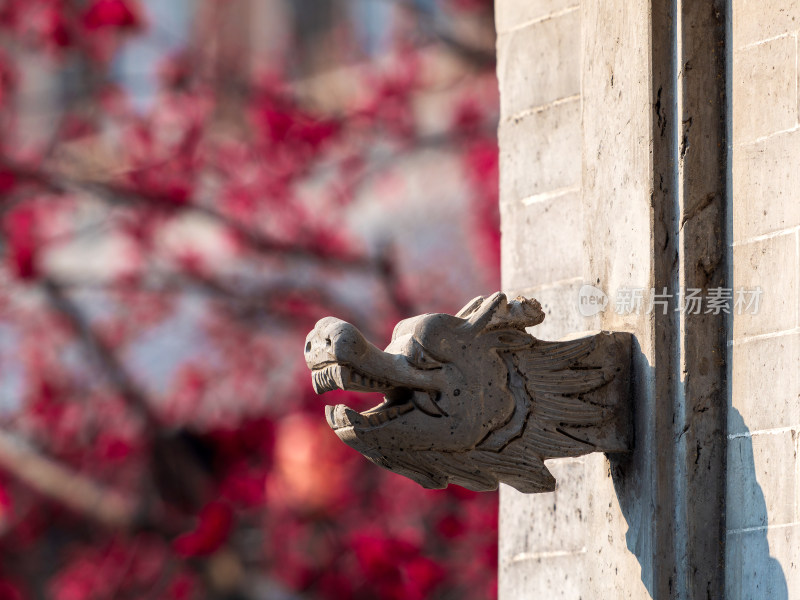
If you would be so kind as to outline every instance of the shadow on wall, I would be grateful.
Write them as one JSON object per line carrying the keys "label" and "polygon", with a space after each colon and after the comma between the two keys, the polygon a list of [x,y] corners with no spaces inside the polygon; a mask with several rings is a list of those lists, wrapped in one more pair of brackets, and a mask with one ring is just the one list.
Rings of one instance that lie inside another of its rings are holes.
{"label": "shadow on wall", "polygon": [[627,522],[626,543],[629,550],[636,556],[641,568],[641,578],[651,598],[654,597],[653,582],[654,557],[655,527],[654,501],[652,496],[655,492],[654,477],[654,462],[657,458],[650,449],[655,447],[654,433],[650,415],[654,415],[654,370],[641,350],[635,337],[632,349],[632,396],[634,400],[634,452],[629,455],[609,455],[613,482],[623,515]]}
{"label": "shadow on wall", "polygon": [[729,428],[737,434],[728,444],[727,512],[728,532],[726,543],[726,595],[732,599],[768,598],[776,600],[787,600],[789,596],[786,579],[780,563],[770,555],[767,534],[768,518],[765,498],[756,478],[752,439],[742,417],[735,408],[729,407]]}
{"label": "shadow on wall", "polygon": [[[741,416],[735,408],[729,407],[729,428],[738,434],[729,444],[728,454],[727,501],[728,532],[726,543],[726,598],[741,600],[762,599],[789,600],[787,583],[781,564],[770,555],[767,534],[768,517],[765,498],[756,478],[752,440]],[[655,445],[652,416],[654,412],[653,383],[654,371],[634,339],[633,354],[633,396],[636,400],[635,421],[635,451],[630,455],[610,455],[612,478],[623,515],[627,521],[626,543],[628,548],[636,557],[641,567],[641,578],[651,598],[655,598],[654,585],[656,579],[653,570],[659,568],[654,506],[656,463],[659,457],[652,451]]]}

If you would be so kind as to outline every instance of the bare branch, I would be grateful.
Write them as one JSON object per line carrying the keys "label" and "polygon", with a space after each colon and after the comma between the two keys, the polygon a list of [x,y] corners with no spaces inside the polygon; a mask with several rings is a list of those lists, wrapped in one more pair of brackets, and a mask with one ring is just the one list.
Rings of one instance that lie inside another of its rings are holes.
{"label": "bare branch", "polygon": [[212,208],[192,203],[176,205],[168,198],[106,182],[78,179],[55,173],[50,173],[42,169],[31,169],[17,165],[0,162],[0,168],[11,172],[22,181],[34,183],[56,193],[66,193],[72,188],[78,188],[91,192],[96,196],[113,203],[148,205],[157,209],[189,212],[201,215],[219,223],[246,242],[250,248],[257,252],[267,254],[279,254],[284,257],[313,260],[327,266],[351,269],[359,271],[368,271],[374,266],[369,258],[360,256],[333,256],[325,249],[272,239]]}
{"label": "bare branch", "polygon": [[91,479],[39,454],[29,445],[6,431],[0,430],[0,467],[21,482],[40,494],[68,507],[83,516],[97,521],[111,528],[128,528],[134,524],[136,516],[135,505],[118,492],[104,487]]}
{"label": "bare branch", "polygon": [[115,352],[104,343],[94,331],[90,324],[78,306],[64,293],[60,284],[52,278],[44,278],[41,283],[46,295],[54,309],[67,319],[87,350],[95,357],[110,382],[118,391],[126,401],[147,423],[151,432],[157,431],[158,424],[144,393],[134,382],[121,363]]}
{"label": "bare branch", "polygon": [[479,67],[485,68],[494,64],[496,60],[496,54],[492,50],[471,44],[460,39],[436,23],[435,15],[427,8],[416,2],[408,0],[379,0],[394,5],[409,11],[416,16],[422,30],[449,48],[463,59]]}

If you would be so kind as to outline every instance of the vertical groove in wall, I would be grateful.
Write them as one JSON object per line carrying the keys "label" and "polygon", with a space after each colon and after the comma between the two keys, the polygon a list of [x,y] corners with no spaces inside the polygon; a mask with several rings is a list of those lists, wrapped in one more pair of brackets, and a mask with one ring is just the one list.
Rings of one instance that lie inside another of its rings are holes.
{"label": "vertical groove in wall", "polygon": [[[725,189],[725,227],[724,232],[725,254],[725,274],[728,287],[733,287],[733,192],[732,169],[733,143],[732,98],[733,34],[732,21],[733,11],[732,0],[724,0],[725,13],[724,17],[725,27],[724,69],[725,75]],[[732,380],[733,348],[727,344],[727,340],[733,340],[733,310],[726,318],[725,329],[726,334],[725,395],[733,405]],[[727,506],[725,506],[721,525],[723,544],[727,545]],[[723,489],[727,500],[727,475],[728,467],[727,460],[728,446],[726,441],[724,452],[726,478]],[[724,589],[729,580],[725,572],[720,587],[728,594],[732,594],[734,590]],[[721,563],[725,561],[729,549],[723,545]],[[725,428],[725,438],[727,439],[728,429],[726,417]],[[728,407],[726,402],[725,413],[727,418]],[[732,567],[724,565],[724,570]]]}
{"label": "vertical groove in wall", "polygon": [[[672,403],[674,414],[672,431],[675,446],[673,496],[676,545],[674,553],[675,561],[675,588],[681,594],[687,593],[690,586],[688,579],[689,557],[689,495],[686,473],[687,445],[685,436],[687,420],[686,384],[686,314],[679,310],[673,324],[677,340],[672,353],[674,360],[671,368],[674,385],[672,392]],[[685,266],[685,254],[686,238],[681,224],[685,211],[686,173],[683,160],[686,150],[684,134],[684,61],[683,24],[682,17],[684,0],[677,0],[675,13],[676,27],[673,58],[675,101],[675,109],[672,129],[675,136],[671,148],[673,158],[675,186],[673,227],[678,249],[677,258],[673,263],[675,297],[683,299],[687,285]]]}
{"label": "vertical groove in wall", "polygon": [[[678,80],[680,135],[677,167],[680,179],[678,265],[683,289],[699,289],[705,299],[711,290],[727,286],[726,206],[727,194],[726,89],[726,0],[695,0],[679,3],[678,18],[680,22]],[[677,438],[679,465],[684,473],[681,496],[685,504],[685,557],[678,557],[682,593],[677,597],[696,598],[724,598],[725,483],[727,387],[726,380],[727,333],[725,313],[707,313],[705,305],[700,314],[681,313],[680,339],[680,378],[673,391],[673,402],[679,407],[680,431]]]}
{"label": "vertical groove in wall", "polygon": [[[679,121],[677,117],[677,84],[678,22],[675,2],[671,0],[652,0],[650,31],[651,46],[652,120],[652,176],[653,286],[656,291],[675,294],[678,289],[679,178],[676,161],[679,136]],[[645,449],[655,455],[654,493],[656,508],[654,524],[654,569],[653,598],[672,598],[679,587],[677,563],[678,547],[685,536],[676,522],[677,496],[679,477],[674,428],[677,421],[674,400],[679,379],[679,320],[675,312],[655,310],[653,314],[654,346],[654,375],[655,397],[650,426],[654,432],[654,447]]]}
{"label": "vertical groove in wall", "polygon": [[[727,179],[726,108],[726,0],[695,0],[691,2],[654,0],[651,4],[653,119],[653,270],[656,292],[665,288],[676,300],[686,289],[699,289],[705,298],[711,289],[727,286]],[[727,405],[726,323],[724,314],[705,313],[705,306],[699,315],[684,312],[654,313],[656,403],[653,426],[656,432],[657,474],[656,568],[654,598],[724,598],[724,518],[726,409]]]}

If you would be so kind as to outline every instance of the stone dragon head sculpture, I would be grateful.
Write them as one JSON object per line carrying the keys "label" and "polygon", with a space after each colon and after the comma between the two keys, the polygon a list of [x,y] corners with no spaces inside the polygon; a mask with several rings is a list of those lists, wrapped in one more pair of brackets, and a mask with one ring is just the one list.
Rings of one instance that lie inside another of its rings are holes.
{"label": "stone dragon head sculpture", "polygon": [[630,449],[629,373],[631,340],[630,334],[599,332],[563,341],[540,341],[525,331],[541,322],[545,316],[537,300],[520,298],[510,301],[499,291],[488,298],[477,297],[455,315],[427,314],[403,320],[395,327],[390,344],[382,351],[367,341],[355,326],[330,316],[320,320],[306,339],[305,359],[312,372],[313,389],[319,394],[335,389],[383,393],[383,403],[361,413],[343,405],[326,406],[327,421],[339,437],[373,462],[408,477],[427,488],[445,488],[450,482],[477,491],[496,489],[501,481],[525,493],[555,490],[555,480],[543,463],[548,458],[575,456],[595,451],[624,452]]}

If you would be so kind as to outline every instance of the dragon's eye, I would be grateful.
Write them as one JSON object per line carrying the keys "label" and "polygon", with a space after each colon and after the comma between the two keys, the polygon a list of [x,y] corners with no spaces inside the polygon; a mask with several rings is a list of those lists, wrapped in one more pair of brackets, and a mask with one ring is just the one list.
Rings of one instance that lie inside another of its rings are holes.
{"label": "dragon's eye", "polygon": [[410,346],[407,358],[413,365],[421,369],[428,369],[439,368],[443,366],[443,363],[431,357],[419,343],[414,340]]}

